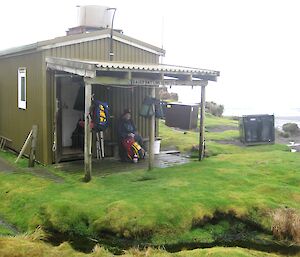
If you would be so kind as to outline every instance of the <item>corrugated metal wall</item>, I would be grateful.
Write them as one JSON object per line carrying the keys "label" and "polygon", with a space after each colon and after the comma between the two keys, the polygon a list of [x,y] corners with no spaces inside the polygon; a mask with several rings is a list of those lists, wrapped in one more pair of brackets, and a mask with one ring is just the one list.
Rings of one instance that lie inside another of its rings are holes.
{"label": "corrugated metal wall", "polygon": [[[109,61],[110,39],[106,39],[102,39],[79,43],[71,45],[66,46],[62,46],[46,50],[45,55],[48,56],[58,57],[65,58],[71,58],[87,60],[104,61]],[[114,61],[144,63],[146,64],[157,63],[159,62],[159,56],[153,53],[148,52],[142,49],[137,48],[118,41],[114,41],[113,47],[114,55]]]}
{"label": "corrugated metal wall", "polygon": [[149,132],[148,119],[144,118],[139,115],[140,110],[143,100],[149,93],[149,89],[140,87],[136,87],[131,89],[125,88],[108,87],[97,85],[93,85],[93,92],[95,95],[95,99],[109,103],[111,118],[111,125],[109,129],[106,133],[106,139],[116,141],[117,137],[117,124],[120,117],[124,110],[128,108],[132,111],[132,117],[139,132],[143,137],[149,137]]}
{"label": "corrugated metal wall", "polygon": [[[43,162],[43,139],[44,135],[43,126],[43,114],[46,109],[46,103],[44,103],[42,98],[43,90],[42,53],[36,53],[19,56],[4,58],[0,58],[0,134],[13,140],[12,147],[16,150],[20,150],[34,123],[38,126],[37,159]],[[18,67],[26,67],[27,73],[27,86],[26,90],[27,96],[27,110],[18,109]]]}
{"label": "corrugated metal wall", "polygon": [[151,64],[155,64],[159,63],[159,56],[153,53],[148,52],[144,50],[131,46],[130,45],[115,41],[114,43],[113,50],[115,55],[114,57],[114,61],[120,61],[138,63]]}

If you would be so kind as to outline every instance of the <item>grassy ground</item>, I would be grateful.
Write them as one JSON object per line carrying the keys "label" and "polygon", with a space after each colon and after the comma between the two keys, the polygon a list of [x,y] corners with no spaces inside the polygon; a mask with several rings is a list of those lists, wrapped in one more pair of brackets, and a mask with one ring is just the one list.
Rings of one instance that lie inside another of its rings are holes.
{"label": "grassy ground", "polygon": [[[177,129],[170,128],[165,125],[164,121],[160,121],[160,136],[162,137],[161,148],[166,149],[175,148],[183,152],[187,152],[191,151],[192,147],[199,145],[199,132],[193,131],[185,131]],[[235,140],[238,136],[238,130],[227,130],[222,132],[206,132],[206,138],[207,142],[214,140]],[[231,144],[228,148],[232,148]],[[223,145],[224,149],[227,147]],[[223,153],[220,150],[219,153]]]}
{"label": "grassy ground", "polygon": [[4,151],[0,151],[0,158],[2,158],[4,159],[10,164],[17,169],[18,168],[24,168],[28,167],[28,159],[27,159],[24,157],[20,158],[18,162],[16,164],[15,161],[17,158],[17,156],[16,155],[11,153],[11,152]]}
{"label": "grassy ground", "polygon": [[[236,130],[221,132],[207,132],[207,151],[212,156],[201,162],[195,161],[184,165],[162,169],[155,169],[151,171],[139,170],[132,172],[124,172],[103,177],[97,176],[88,184],[81,182],[82,173],[63,174],[64,182],[60,183],[22,171],[22,164],[19,168],[19,172],[7,173],[0,172],[0,217],[24,231],[32,231],[39,225],[46,229],[59,232],[69,236],[80,236],[100,239],[108,235],[140,244],[145,243],[157,245],[196,243],[210,243],[223,240],[231,236],[243,233],[248,234],[256,240],[261,240],[262,234],[267,240],[272,241],[271,228],[273,210],[285,206],[300,210],[300,159],[298,153],[291,153],[282,145],[257,146],[248,148],[227,144],[219,144],[214,140],[231,140],[236,138],[237,134]],[[182,150],[189,150],[196,144],[198,133],[194,132],[185,133],[165,127],[161,122],[161,132],[163,147],[177,145]],[[253,256],[248,250],[220,248],[178,254],[174,256],[231,256]],[[235,122],[212,117],[210,124],[217,124],[222,120],[222,127]],[[10,161],[15,160],[8,154],[1,153],[0,155]],[[249,232],[250,224],[255,224],[256,228]],[[157,256],[170,256],[166,253],[159,252]],[[0,244],[6,242],[7,238],[2,238]],[[50,167],[49,172],[55,172]],[[256,256],[269,256],[261,254]]]}
{"label": "grassy ground", "polygon": [[[238,141],[239,136],[238,125],[237,121],[227,118],[215,117],[211,115],[207,115],[206,120],[206,128],[208,128],[205,134],[206,142],[206,156],[212,156],[220,154],[250,153],[255,152],[273,151],[274,150],[287,151],[289,150],[287,146],[278,144],[272,145],[266,145],[246,147],[239,145],[233,144],[233,141]],[[183,152],[192,152],[192,156],[198,154],[195,152],[193,153],[192,149],[198,148],[199,142],[199,132],[195,131],[186,131],[172,128],[168,127],[164,124],[164,121],[160,121],[160,136],[162,137],[161,146],[164,149],[177,149]],[[212,132],[208,130],[213,128],[221,128],[221,129],[221,132]],[[219,143],[218,141],[223,141],[223,143]],[[222,128],[225,128],[223,132]]]}
{"label": "grassy ground", "polygon": [[300,158],[295,158],[295,154],[280,151],[243,153],[231,155],[221,155],[207,159],[201,163],[194,162],[174,168],[156,169],[152,171],[140,171],[121,173],[105,177],[95,177],[91,183],[85,184],[80,181],[82,174],[71,175],[66,183],[56,183],[24,173],[11,174],[7,173],[0,173],[1,198],[0,207],[3,217],[25,231],[40,224],[53,227],[59,231],[87,235],[109,230],[121,236],[130,237],[138,237],[151,236],[152,233],[166,235],[171,231],[175,235],[180,235],[185,231],[190,230],[193,222],[201,219],[205,216],[211,217],[217,210],[227,213],[232,210],[238,217],[247,216],[251,219],[259,219],[259,223],[269,225],[267,216],[252,216],[255,209],[267,210],[285,205],[296,208],[300,208],[300,175],[298,171],[300,167]]}
{"label": "grassy ground", "polygon": [[207,113],[205,119],[205,126],[207,129],[219,127],[225,126],[232,127],[230,126],[237,127],[238,125],[238,121],[227,117],[217,117]]}
{"label": "grassy ground", "polygon": [[[76,251],[67,243],[64,243],[58,246],[54,247],[43,242],[31,236],[19,236],[15,237],[4,237],[0,238],[0,256],[5,257],[46,257],[58,257],[56,256],[65,257],[110,257],[115,256],[103,248],[98,246],[94,247],[92,252],[87,254]],[[230,248],[218,247],[213,248],[194,250],[189,251],[185,250],[178,253],[169,253],[163,250],[160,250],[148,248],[144,250],[131,249],[123,252],[124,253],[118,256],[126,257],[197,257],[203,257],[207,256],[216,257],[250,257],[254,256],[261,257],[277,257],[280,255],[266,253],[235,247]]]}
{"label": "grassy ground", "polygon": [[12,236],[15,235],[14,231],[13,231],[9,228],[5,226],[2,224],[0,224],[0,235],[8,236]]}

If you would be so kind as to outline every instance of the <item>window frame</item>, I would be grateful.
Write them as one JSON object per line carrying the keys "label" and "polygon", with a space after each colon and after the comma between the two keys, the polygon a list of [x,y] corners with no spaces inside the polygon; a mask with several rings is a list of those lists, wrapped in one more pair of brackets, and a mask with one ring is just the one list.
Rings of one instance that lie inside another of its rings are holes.
{"label": "window frame", "polygon": [[[27,96],[26,92],[27,86],[27,71],[25,67],[22,67],[18,68],[18,108],[26,110],[27,106]],[[24,81],[24,87],[23,91],[24,97],[22,94],[22,81]]]}

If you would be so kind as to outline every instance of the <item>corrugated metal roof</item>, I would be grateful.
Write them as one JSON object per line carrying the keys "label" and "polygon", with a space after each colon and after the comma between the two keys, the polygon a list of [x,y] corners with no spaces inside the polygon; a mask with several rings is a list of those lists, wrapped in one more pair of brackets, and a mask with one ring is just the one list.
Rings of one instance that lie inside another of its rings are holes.
{"label": "corrugated metal roof", "polygon": [[197,68],[181,66],[162,64],[135,64],[129,63],[107,62],[91,62],[94,64],[100,69],[108,70],[107,69],[117,70],[122,69],[120,70],[142,71],[157,71],[174,73],[179,72],[201,74],[219,76],[221,72],[217,71]]}
{"label": "corrugated metal roof", "polygon": [[[36,51],[53,48],[61,46],[70,45],[84,42],[91,41],[104,38],[110,38],[110,29],[104,29],[102,30],[93,32],[59,37],[53,39],[42,41],[28,45],[21,46],[8,49],[0,51],[0,57],[8,55],[13,54],[30,51]],[[151,51],[159,55],[165,55],[165,50],[147,43],[125,35],[121,33],[114,31],[113,34],[113,39],[142,49],[147,51]]]}
{"label": "corrugated metal roof", "polygon": [[207,80],[216,81],[218,76],[220,76],[220,72],[212,70],[189,67],[171,65],[161,64],[145,64],[131,63],[109,62],[85,61],[86,60],[70,59],[49,57],[45,59],[49,67],[55,69],[63,70],[68,72],[72,69],[80,75],[84,74],[88,71],[94,73],[97,71],[101,71],[106,72],[106,71],[125,72],[132,72],[159,73],[168,76],[178,78],[182,76],[191,76],[190,79],[195,80],[200,79]]}

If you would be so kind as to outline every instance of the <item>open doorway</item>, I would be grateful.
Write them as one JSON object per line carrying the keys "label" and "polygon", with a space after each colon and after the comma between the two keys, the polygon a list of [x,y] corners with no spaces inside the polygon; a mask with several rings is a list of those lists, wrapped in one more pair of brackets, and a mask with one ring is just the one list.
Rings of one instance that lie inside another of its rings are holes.
{"label": "open doorway", "polygon": [[57,116],[56,120],[57,128],[57,147],[56,162],[73,159],[78,159],[83,158],[84,144],[84,131],[83,124],[79,121],[82,121],[84,116],[84,90],[83,81],[82,77],[76,76],[62,76],[57,80],[56,96],[58,104]]}

